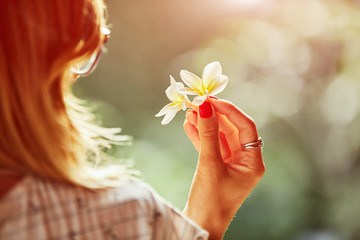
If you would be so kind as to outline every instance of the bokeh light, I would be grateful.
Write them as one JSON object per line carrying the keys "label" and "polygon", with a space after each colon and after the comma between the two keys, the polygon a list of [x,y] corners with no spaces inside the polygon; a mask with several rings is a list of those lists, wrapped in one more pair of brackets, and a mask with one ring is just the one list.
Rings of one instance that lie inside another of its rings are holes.
{"label": "bokeh light", "polygon": [[270,1],[268,0],[227,0],[228,3],[232,5],[240,5],[242,7],[254,7],[259,5],[265,2]]}
{"label": "bokeh light", "polygon": [[198,155],[187,139],[182,127],[185,113],[178,113],[173,122],[166,126],[161,126],[160,119],[153,117],[167,102],[164,91],[169,84],[169,74],[180,80],[179,71],[184,68],[199,75],[207,63],[218,59],[223,67],[223,72],[229,76],[229,85],[219,97],[232,101],[255,119],[261,136],[265,141],[264,157],[267,169],[265,176],[241,208],[226,234],[225,239],[270,240],[360,240],[360,106],[360,2],[352,0],[221,1],[178,1],[156,0],[147,2],[141,1],[109,1],[109,21],[112,26],[112,37],[108,43],[108,53],[103,56],[98,68],[93,75],[76,83],[74,89],[77,95],[97,103],[96,113],[105,126],[121,126],[124,134],[134,135],[134,146],[114,148],[111,153],[116,157],[135,159],[135,168],[142,171],[144,179],[152,184],[159,193],[179,208],[184,207]]}

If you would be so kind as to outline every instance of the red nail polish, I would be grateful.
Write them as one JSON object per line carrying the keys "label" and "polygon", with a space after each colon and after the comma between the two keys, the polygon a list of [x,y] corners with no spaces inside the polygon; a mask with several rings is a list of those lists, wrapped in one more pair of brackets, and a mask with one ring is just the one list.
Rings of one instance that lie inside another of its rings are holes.
{"label": "red nail polish", "polygon": [[210,103],[206,101],[201,105],[199,107],[199,111],[201,119],[202,118],[208,118],[212,116],[212,108]]}
{"label": "red nail polish", "polygon": [[218,100],[218,98],[213,96],[209,96],[209,98],[215,99]]}

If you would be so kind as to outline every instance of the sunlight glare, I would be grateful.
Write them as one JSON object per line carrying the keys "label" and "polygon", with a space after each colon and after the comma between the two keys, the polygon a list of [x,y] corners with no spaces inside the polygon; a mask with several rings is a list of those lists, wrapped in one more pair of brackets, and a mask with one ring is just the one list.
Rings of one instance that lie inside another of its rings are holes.
{"label": "sunlight glare", "polygon": [[237,4],[244,7],[253,7],[262,3],[262,2],[266,2],[266,0],[230,0],[228,1],[232,4]]}

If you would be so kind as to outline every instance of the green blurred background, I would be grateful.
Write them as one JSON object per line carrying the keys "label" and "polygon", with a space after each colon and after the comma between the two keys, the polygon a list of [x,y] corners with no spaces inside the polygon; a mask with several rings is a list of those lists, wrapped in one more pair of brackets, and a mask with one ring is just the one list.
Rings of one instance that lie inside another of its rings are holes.
{"label": "green blurred background", "polygon": [[97,70],[91,76],[77,80],[74,87],[76,95],[91,102],[99,119],[107,127],[122,127],[122,133],[135,137],[132,147],[114,147],[110,153],[119,158],[131,158],[135,160],[135,168],[142,172],[142,177],[154,187],[161,195],[180,209],[184,207],[198,155],[183,131],[184,112],[179,112],[170,124],[161,126],[161,119],[153,117],[168,101],[163,91],[169,86],[169,73],[180,82],[179,71],[185,69],[200,75],[204,66],[217,59],[223,65],[223,73],[229,76],[228,86],[218,97],[232,101],[255,119],[261,136],[265,141],[264,159],[267,167],[266,174],[236,215],[224,239],[271,240],[360,240],[360,28],[360,1],[332,0],[182,0],[141,0],[108,0],[108,20],[112,29],[111,39],[107,43],[108,52],[103,55]]}

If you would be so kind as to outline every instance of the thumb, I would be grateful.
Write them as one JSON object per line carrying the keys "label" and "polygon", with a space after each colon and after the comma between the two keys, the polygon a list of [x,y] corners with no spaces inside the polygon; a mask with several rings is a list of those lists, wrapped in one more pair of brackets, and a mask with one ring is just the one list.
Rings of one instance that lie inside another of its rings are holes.
{"label": "thumb", "polygon": [[219,161],[221,158],[221,154],[219,136],[219,129],[218,120],[215,111],[213,107],[209,101],[205,101],[202,105],[199,106],[198,123],[198,128],[200,140],[200,159],[204,158],[208,160]]}

